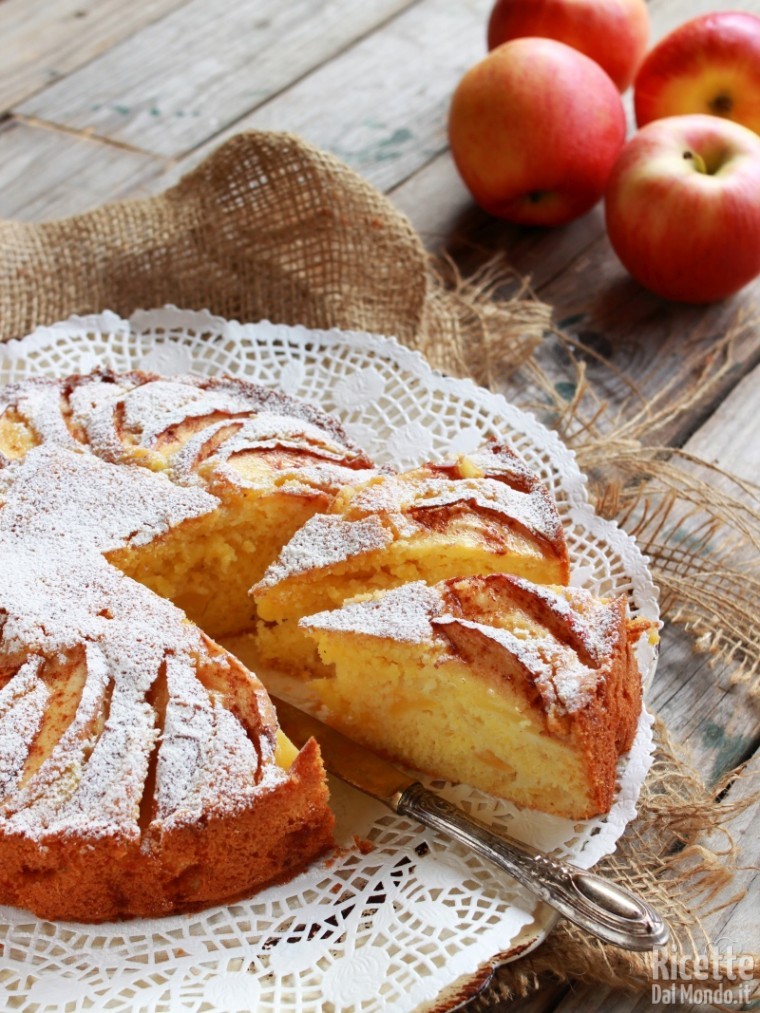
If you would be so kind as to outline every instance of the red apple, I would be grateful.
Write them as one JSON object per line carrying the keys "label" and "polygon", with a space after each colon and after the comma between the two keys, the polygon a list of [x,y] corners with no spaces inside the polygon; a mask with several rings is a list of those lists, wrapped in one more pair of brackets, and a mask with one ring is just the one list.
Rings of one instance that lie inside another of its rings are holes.
{"label": "red apple", "polygon": [[560,225],[586,212],[598,201],[625,138],[625,117],[620,96],[608,75],[592,60],[562,43],[542,38],[522,38],[501,45],[466,73],[454,93],[449,116],[449,137],[453,158],[462,177],[477,203],[489,213],[513,222],[532,225]]}
{"label": "red apple", "polygon": [[595,61],[607,72],[621,92],[628,88],[645,54],[649,36],[649,17],[645,0],[520,0],[497,0],[491,12],[488,28],[488,48],[492,49],[505,42],[518,37],[535,36],[550,38],[571,46]]}
{"label": "red apple", "polygon": [[696,113],[710,114],[732,119],[760,134],[760,18],[749,12],[714,12],[683,24],[664,39],[649,53],[639,71],[634,84],[634,100],[637,122],[640,126],[658,118]]}
{"label": "red apple", "polygon": [[704,303],[719,300],[739,290],[760,273],[760,137],[739,124],[712,116],[694,115],[660,119],[641,129],[626,145],[612,173],[605,195],[607,230],[612,245],[626,268],[641,284],[663,297],[680,301]]}

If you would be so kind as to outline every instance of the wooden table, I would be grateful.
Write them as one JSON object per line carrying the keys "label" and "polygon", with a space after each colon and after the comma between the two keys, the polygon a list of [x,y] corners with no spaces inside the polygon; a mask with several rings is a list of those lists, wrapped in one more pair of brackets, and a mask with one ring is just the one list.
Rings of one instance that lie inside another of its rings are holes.
{"label": "wooden table", "polygon": [[[0,216],[28,220],[67,216],[115,199],[162,190],[230,135],[250,127],[290,130],[337,154],[386,193],[407,214],[432,249],[450,248],[464,267],[477,267],[492,251],[507,250],[515,267],[530,275],[538,296],[555,307],[555,320],[585,345],[602,350],[647,399],[663,388],[686,353],[706,353],[744,309],[749,316],[760,308],[760,279],[730,300],[705,308],[668,304],[650,295],[628,279],[606,240],[600,208],[560,230],[521,230],[491,221],[475,208],[458,178],[447,150],[445,123],[450,94],[463,72],[483,55],[489,0],[243,0],[225,6],[214,0],[6,0],[0,6],[0,103]],[[730,670],[713,670],[680,628],[668,628],[652,701],[711,782],[742,760],[760,774],[757,713],[726,688]],[[757,406],[760,401],[760,328],[755,321],[736,344],[734,365],[719,385],[675,423],[665,437],[753,482],[760,472]],[[649,1009],[650,1003],[596,988],[548,986],[514,1008],[546,1011]],[[749,887],[746,898],[714,915],[714,934],[755,949],[759,939],[757,873],[747,870],[731,888]],[[655,39],[698,12],[737,6],[732,0],[650,0]],[[734,825],[743,842],[743,865],[759,866],[756,804]],[[622,404],[627,389],[623,380],[605,383],[605,397]],[[731,799],[749,791],[745,781],[729,788]],[[738,6],[760,13],[760,0],[746,0]]]}

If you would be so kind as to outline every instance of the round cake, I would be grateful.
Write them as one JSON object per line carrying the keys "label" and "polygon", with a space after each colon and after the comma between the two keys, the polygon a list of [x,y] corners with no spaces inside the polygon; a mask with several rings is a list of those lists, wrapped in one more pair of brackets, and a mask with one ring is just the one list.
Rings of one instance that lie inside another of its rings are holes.
{"label": "round cake", "polygon": [[276,713],[258,677],[216,641],[253,633],[253,669],[262,658],[311,685],[326,720],[402,762],[555,813],[578,819],[610,808],[617,757],[630,746],[641,704],[641,681],[631,646],[648,624],[628,621],[623,597],[608,601],[566,590],[570,565],[558,510],[546,488],[507,447],[494,440],[478,451],[397,475],[375,466],[330,415],[287,395],[242,380],[98,371],[61,380],[34,379],[0,388],[0,902],[26,907],[43,917],[89,921],[165,914],[239,897],[291,876],[331,847],[333,822],[318,746],[312,740],[299,754],[278,730]]}

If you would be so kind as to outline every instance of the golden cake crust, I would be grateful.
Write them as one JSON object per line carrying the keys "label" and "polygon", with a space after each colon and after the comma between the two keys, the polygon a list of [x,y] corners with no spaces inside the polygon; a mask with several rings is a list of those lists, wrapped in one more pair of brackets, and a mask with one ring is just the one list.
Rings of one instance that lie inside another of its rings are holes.
{"label": "golden cake crust", "polygon": [[22,833],[0,833],[0,886],[3,902],[26,908],[43,918],[95,922],[137,917],[156,917],[238,899],[270,885],[290,878],[333,845],[332,825],[323,768],[316,743],[312,740],[297,756],[283,785],[258,797],[254,806],[233,814],[220,813],[156,836],[146,849],[144,841],[128,839],[119,834],[89,839],[85,834],[52,833],[37,841]]}

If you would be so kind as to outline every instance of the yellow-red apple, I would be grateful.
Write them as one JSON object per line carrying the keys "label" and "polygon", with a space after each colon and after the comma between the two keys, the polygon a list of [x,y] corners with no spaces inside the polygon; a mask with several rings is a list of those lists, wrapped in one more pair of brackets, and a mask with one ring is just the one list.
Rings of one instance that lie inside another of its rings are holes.
{"label": "yellow-red apple", "polygon": [[670,116],[702,113],[725,117],[760,133],[760,18],[748,12],[714,12],[687,22],[668,35],[648,54],[635,79],[634,100],[637,123],[641,126],[653,120]]}
{"label": "yellow-red apple", "polygon": [[698,115],[664,118],[646,125],[628,142],[612,172],[605,195],[607,229],[611,243],[627,270],[643,285],[662,297],[680,301],[705,303],[731,295],[760,274],[760,137],[741,125],[712,116]]}
{"label": "yellow-red apple", "polygon": [[645,0],[528,0],[496,0],[488,23],[488,48],[492,49],[505,42],[518,37],[535,36],[550,38],[567,44],[593,59],[607,72],[621,92],[629,87],[644,57],[649,37],[649,16]]}
{"label": "yellow-red apple", "polygon": [[587,212],[600,198],[610,172],[625,139],[625,117],[619,93],[606,73],[592,60],[563,43],[541,38],[521,38],[501,45],[467,72],[454,92],[449,117],[449,136],[452,154],[463,180],[480,207],[494,215],[517,223],[533,225],[559,225]]}

